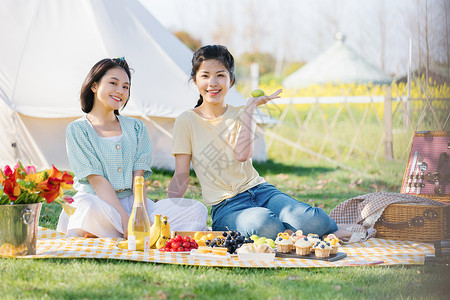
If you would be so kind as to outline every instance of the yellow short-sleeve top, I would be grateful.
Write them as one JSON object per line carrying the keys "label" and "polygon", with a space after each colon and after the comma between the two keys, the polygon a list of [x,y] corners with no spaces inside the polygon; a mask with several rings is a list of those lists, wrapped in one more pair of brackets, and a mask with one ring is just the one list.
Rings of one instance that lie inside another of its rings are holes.
{"label": "yellow short-sleeve top", "polygon": [[186,111],[176,118],[173,131],[173,155],[180,154],[190,154],[193,168],[200,183],[204,202],[208,205],[215,205],[226,199],[230,198],[259,184],[265,181],[253,167],[251,158],[244,162],[241,162],[235,159],[233,153],[242,124],[243,113],[245,112],[244,107],[236,107],[228,106],[224,114],[214,119],[205,119],[192,110]]}

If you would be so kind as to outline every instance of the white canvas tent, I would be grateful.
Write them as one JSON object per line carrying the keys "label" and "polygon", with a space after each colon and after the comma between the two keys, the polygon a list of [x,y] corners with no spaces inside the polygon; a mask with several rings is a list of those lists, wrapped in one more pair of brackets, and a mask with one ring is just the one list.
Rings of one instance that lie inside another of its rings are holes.
{"label": "white canvas tent", "polygon": [[[131,99],[121,114],[142,119],[147,126],[153,146],[153,166],[172,169],[175,162],[171,154],[171,135],[174,119],[182,112],[194,106],[198,98],[198,91],[189,81],[191,51],[164,27],[136,0],[1,0],[0,22],[0,167],[6,164],[14,164],[19,160],[26,164],[33,164],[40,168],[53,165],[62,169],[69,169],[65,146],[65,129],[68,123],[83,115],[79,101],[79,89],[90,68],[101,58],[124,56],[134,71],[132,78]],[[266,160],[263,137],[258,136],[254,160]],[[233,89],[228,95],[227,103],[236,106],[245,104],[245,99]]]}
{"label": "white canvas tent", "polygon": [[335,84],[344,83],[357,83],[390,84],[392,79],[380,69],[372,65],[364,58],[347,46],[344,42],[345,38],[342,33],[337,33],[334,45],[311,61],[284,79],[282,84],[286,88],[304,88],[311,84],[326,84],[331,83]]}

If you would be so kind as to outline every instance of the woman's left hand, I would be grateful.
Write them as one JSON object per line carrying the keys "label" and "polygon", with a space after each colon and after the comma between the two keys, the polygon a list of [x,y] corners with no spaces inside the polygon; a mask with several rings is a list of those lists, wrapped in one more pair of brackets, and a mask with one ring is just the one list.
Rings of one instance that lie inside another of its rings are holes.
{"label": "woman's left hand", "polygon": [[248,100],[247,104],[252,104],[256,106],[258,106],[264,104],[265,104],[271,100],[278,98],[282,98],[278,95],[282,92],[282,89],[280,89],[276,91],[276,92],[269,96],[266,95],[258,97],[253,97]]}

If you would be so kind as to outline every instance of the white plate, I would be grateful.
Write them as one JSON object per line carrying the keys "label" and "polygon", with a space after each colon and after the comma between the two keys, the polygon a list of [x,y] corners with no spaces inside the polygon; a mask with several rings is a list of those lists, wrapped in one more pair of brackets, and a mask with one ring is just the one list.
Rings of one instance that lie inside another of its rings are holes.
{"label": "white plate", "polygon": [[250,260],[255,261],[261,261],[270,262],[274,261],[275,257],[275,252],[273,253],[238,253],[238,259],[242,261],[246,261]]}
{"label": "white plate", "polygon": [[224,259],[228,260],[230,257],[230,253],[228,253],[228,251],[226,255],[215,255],[211,253],[203,254],[199,254],[197,249],[193,249],[190,251],[190,255],[193,256],[194,259]]}

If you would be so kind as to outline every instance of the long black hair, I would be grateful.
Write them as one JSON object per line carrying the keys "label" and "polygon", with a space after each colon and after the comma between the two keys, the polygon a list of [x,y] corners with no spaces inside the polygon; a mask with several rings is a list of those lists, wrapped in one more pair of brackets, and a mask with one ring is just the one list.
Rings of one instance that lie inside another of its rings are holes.
{"label": "long black hair", "polygon": [[[195,81],[196,75],[203,61],[212,59],[220,61],[225,67],[228,71],[230,75],[231,82],[231,86],[233,86],[235,82],[234,63],[234,58],[225,46],[221,45],[207,45],[198,49],[194,54],[192,60],[191,80]],[[195,107],[200,106],[203,102],[203,98],[201,94],[200,97]]]}
{"label": "long black hair", "polygon": [[[98,62],[92,67],[84,81],[81,89],[80,96],[82,111],[88,113],[92,110],[94,103],[94,94],[91,88],[95,82],[99,82],[108,70],[115,68],[121,68],[125,71],[128,76],[130,85],[131,87],[131,76],[130,69],[127,62],[126,62],[125,58],[122,57],[118,58],[109,58],[103,59]],[[128,101],[130,94],[130,89],[127,100],[121,109],[125,107]],[[119,110],[114,110],[115,115],[119,115]]]}

